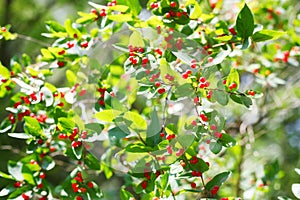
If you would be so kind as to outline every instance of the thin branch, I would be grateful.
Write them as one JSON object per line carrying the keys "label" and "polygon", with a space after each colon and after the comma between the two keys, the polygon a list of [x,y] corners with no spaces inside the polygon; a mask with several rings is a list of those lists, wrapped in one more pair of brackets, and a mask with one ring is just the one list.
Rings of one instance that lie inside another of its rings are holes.
{"label": "thin branch", "polygon": [[35,38],[32,38],[32,37],[21,34],[18,33],[18,37],[21,39],[22,39],[35,43],[45,47],[49,47],[51,45]]}

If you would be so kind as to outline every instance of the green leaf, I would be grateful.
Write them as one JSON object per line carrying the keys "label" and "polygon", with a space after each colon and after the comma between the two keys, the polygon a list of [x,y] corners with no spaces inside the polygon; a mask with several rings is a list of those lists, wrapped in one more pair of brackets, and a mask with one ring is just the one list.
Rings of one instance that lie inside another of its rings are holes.
{"label": "green leaf", "polygon": [[121,200],[129,200],[130,198],[134,198],[134,196],[129,192],[124,189],[121,189],[120,192],[120,196]]}
{"label": "green leaf", "polygon": [[20,162],[16,163],[18,162],[12,161],[10,160],[8,163],[8,170],[9,174],[11,174],[15,179],[20,181],[24,179],[23,175],[22,174],[22,170],[23,164]]}
{"label": "green leaf", "polygon": [[76,20],[76,23],[80,24],[84,24],[89,22],[93,22],[96,18],[97,17],[94,13],[90,13],[78,12],[78,15],[81,16],[81,17]]}
{"label": "green leaf", "polygon": [[3,78],[4,79],[9,79],[10,77],[10,73],[8,69],[2,65],[1,61],[0,63],[0,74]]}
{"label": "green leaf", "polygon": [[24,119],[25,120],[24,131],[29,134],[33,136],[40,137],[44,138],[45,137],[43,133],[43,131],[40,125],[40,124],[37,119],[33,118],[34,117],[25,116]]}
{"label": "green leaf", "polygon": [[48,49],[42,48],[41,51],[43,57],[41,58],[45,61],[49,61],[47,62],[54,61],[56,58],[55,57]]}
{"label": "green leaf", "polygon": [[24,165],[23,164],[22,170],[22,174],[24,178],[25,181],[31,185],[36,185],[36,183],[33,175],[33,171],[31,171],[31,170],[28,166]]}
{"label": "green leaf", "polygon": [[0,177],[4,178],[5,179],[15,180],[16,179],[12,176],[0,171]]}
{"label": "green leaf", "polygon": [[23,186],[20,188],[19,188],[10,194],[7,199],[15,199],[20,196],[24,193],[32,189],[32,186],[26,185],[24,186]]}
{"label": "green leaf", "polygon": [[242,37],[243,39],[244,40],[251,36],[252,36],[254,29],[254,19],[253,15],[251,11],[247,5],[246,3],[238,15],[237,19],[236,20],[236,26],[238,35]]}
{"label": "green leaf", "polygon": [[146,134],[146,141],[147,145],[151,146],[152,147],[156,146],[161,140],[160,135],[161,125],[155,107],[151,114],[151,121],[148,127]]}
{"label": "green leaf", "polygon": [[77,81],[77,77],[73,71],[69,70],[67,70],[66,73],[66,77],[70,85],[75,85],[76,81]]}
{"label": "green leaf", "polygon": [[133,32],[130,37],[129,40],[129,45],[131,45],[133,47],[145,47],[145,42],[144,44],[143,38],[140,32],[138,31],[133,31]]}
{"label": "green leaf", "polygon": [[50,30],[50,31],[59,32],[66,32],[65,28],[60,24],[58,22],[54,21],[47,21],[45,22],[47,26]]}
{"label": "green leaf", "polygon": [[72,133],[73,130],[75,126],[75,123],[73,119],[62,117],[61,116],[58,120],[58,124],[57,125],[60,131],[62,131],[64,133]]}
{"label": "green leaf", "polygon": [[81,35],[80,31],[74,28],[73,29],[72,22],[70,19],[68,19],[65,21],[65,25],[64,23],[66,31],[71,38],[73,38],[76,33],[77,35],[77,36],[80,40],[81,36]]}
{"label": "green leaf", "polygon": [[32,136],[25,133],[8,133],[8,137],[9,136],[13,138],[22,139],[28,139],[32,137]]}
{"label": "green leaf", "polygon": [[198,157],[198,162],[195,164],[189,164],[190,168],[195,171],[200,171],[202,173],[208,170],[209,168],[207,164],[203,159],[199,158]]}
{"label": "green leaf", "polygon": [[242,95],[241,96],[240,98],[244,106],[245,105],[248,109],[252,104],[252,99],[246,96]]}
{"label": "green leaf", "polygon": [[136,143],[134,144],[130,144],[125,147],[125,150],[128,152],[136,153],[140,153],[152,151],[152,148],[144,145],[145,144],[140,143]]}
{"label": "green leaf", "polygon": [[220,104],[224,106],[226,106],[228,104],[229,98],[227,93],[223,91],[222,91],[217,90],[213,91],[213,98]]}
{"label": "green leaf", "polygon": [[55,166],[55,161],[51,158],[53,157],[47,156],[45,156],[42,161],[41,165],[42,169],[49,171],[50,170],[54,168]]}
{"label": "green leaf", "polygon": [[231,147],[235,145],[236,143],[236,141],[231,135],[223,133],[222,136],[218,141],[222,143],[222,146],[227,147]]}
{"label": "green leaf", "polygon": [[78,146],[80,147],[73,147],[72,145],[72,151],[75,156],[78,160],[80,160],[82,156],[84,147],[83,146],[83,145]]}
{"label": "green leaf", "polygon": [[223,172],[217,175],[211,180],[207,183],[205,187],[208,191],[212,190],[214,186],[219,186],[219,187],[221,186],[223,182],[225,182],[230,175],[232,173],[228,172]]}
{"label": "green leaf", "polygon": [[259,42],[269,40],[275,40],[282,36],[286,34],[286,32],[272,30],[268,30],[264,29],[262,30],[257,32],[256,31],[252,37],[252,40],[255,42]]}
{"label": "green leaf", "polygon": [[212,153],[213,152],[214,154],[218,154],[222,149],[222,144],[218,142],[211,142],[209,146],[209,147]]}
{"label": "green leaf", "polygon": [[142,7],[139,1],[140,0],[129,0],[131,1],[125,0],[118,0],[118,4],[121,5],[127,5],[130,9],[131,13],[135,16],[138,16],[142,9]]}
{"label": "green leaf", "polygon": [[121,140],[127,136],[128,134],[128,133],[123,131],[120,127],[115,127],[111,129],[108,132],[109,139],[110,143],[110,145],[115,146],[121,147]]}
{"label": "green leaf", "polygon": [[99,120],[103,121],[104,122],[113,122],[114,119],[119,116],[122,112],[118,110],[114,110],[110,109],[112,110],[104,110],[99,112],[95,114],[95,117]]}
{"label": "green leaf", "polygon": [[108,18],[110,20],[118,22],[124,22],[133,21],[132,15],[130,14],[119,14],[117,15],[109,15]]}
{"label": "green leaf", "polygon": [[136,131],[145,131],[147,128],[147,123],[145,119],[139,114],[138,113],[129,111],[130,112],[126,112],[123,117],[125,117],[123,118],[132,122],[129,127]]}
{"label": "green leaf", "polygon": [[176,86],[175,95],[177,98],[184,97],[188,97],[193,95],[194,94],[194,90],[190,83],[186,83],[182,85],[179,85],[177,88]]}
{"label": "green leaf", "polygon": [[89,152],[89,153],[86,154],[84,159],[84,163],[91,169],[96,170],[100,170],[100,164],[98,160],[93,154]]}

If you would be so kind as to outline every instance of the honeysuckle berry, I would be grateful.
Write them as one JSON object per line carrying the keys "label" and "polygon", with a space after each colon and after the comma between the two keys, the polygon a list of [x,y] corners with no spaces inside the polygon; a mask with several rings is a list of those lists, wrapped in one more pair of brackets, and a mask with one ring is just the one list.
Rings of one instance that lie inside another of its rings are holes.
{"label": "honeysuckle berry", "polygon": [[66,63],[63,61],[58,61],[57,64],[59,67],[64,67]]}
{"label": "honeysuckle berry", "polygon": [[84,198],[80,196],[76,196],[76,200],[84,200]]}
{"label": "honeysuckle berry", "polygon": [[211,191],[212,196],[213,195],[216,195],[219,189],[219,186],[215,185]]}
{"label": "honeysuckle berry", "polygon": [[230,27],[228,30],[231,34],[236,35],[237,35],[237,32],[236,32],[234,27]]}
{"label": "honeysuckle berry", "polygon": [[55,152],[56,150],[57,149],[53,146],[50,146],[49,149],[50,152]]}
{"label": "honeysuckle berry", "polygon": [[237,84],[234,82],[229,85],[229,89],[232,90],[236,88],[237,88]]}
{"label": "honeysuckle berry", "polygon": [[39,139],[37,143],[40,145],[41,145],[45,142],[41,139]]}
{"label": "honeysuckle berry", "polygon": [[165,88],[159,88],[158,91],[159,94],[162,94],[166,92]]}
{"label": "honeysuckle berry", "polygon": [[248,93],[248,95],[255,96],[256,92],[255,94],[255,91],[250,90],[246,93]]}
{"label": "honeysuckle berry", "polygon": [[166,135],[163,133],[164,132],[160,133],[160,137],[162,137],[162,138]]}
{"label": "honeysuckle berry", "polygon": [[73,43],[69,41],[68,40],[67,45],[69,49],[73,47],[74,47],[74,43]]}
{"label": "honeysuckle berry", "polygon": [[165,14],[165,18],[167,18],[167,19],[171,18],[171,14],[169,12]]}
{"label": "honeysuckle berry", "polygon": [[208,117],[203,113],[202,113],[198,116],[200,117],[202,121],[207,122],[208,121]]}
{"label": "honeysuckle berry", "polygon": [[14,187],[17,188],[21,187],[22,183],[19,181],[18,181],[14,183]]}
{"label": "honeysuckle berry", "polygon": [[83,48],[87,48],[89,45],[88,41],[83,41],[85,42],[81,42],[80,46]]}
{"label": "honeysuckle berry", "polygon": [[171,1],[170,3],[170,7],[175,8],[177,5],[178,4],[174,1]]}
{"label": "honeysuckle berry", "polygon": [[191,123],[192,126],[196,127],[197,125],[197,121],[195,120],[194,119]]}
{"label": "honeysuckle berry", "polygon": [[20,196],[25,200],[30,200],[30,197],[24,193]]}
{"label": "honeysuckle berry", "polygon": [[45,179],[46,178],[46,174],[44,172],[40,172],[39,176],[41,179]]}
{"label": "honeysuckle berry", "polygon": [[207,99],[211,99],[213,94],[213,91],[209,90],[211,91],[208,91],[206,98],[207,96]]}
{"label": "honeysuckle berry", "polygon": [[200,77],[199,80],[199,82],[204,83],[206,82],[206,78],[204,77]]}
{"label": "honeysuckle berry", "polygon": [[144,189],[146,189],[148,185],[148,183],[145,179],[141,184],[141,187]]}
{"label": "honeysuckle berry", "polygon": [[43,183],[41,183],[37,185],[37,188],[40,189],[44,187]]}
{"label": "honeysuckle berry", "polygon": [[88,182],[87,186],[90,188],[94,188],[94,186],[93,182]]}
{"label": "honeysuckle berry", "polygon": [[39,200],[47,200],[48,199],[47,196],[43,196],[38,199]]}
{"label": "honeysuckle berry", "polygon": [[7,30],[6,27],[1,27],[1,31],[4,32],[8,31]]}
{"label": "honeysuckle berry", "polygon": [[182,160],[180,160],[180,164],[182,167],[186,167],[186,163]]}
{"label": "honeysuckle berry", "polygon": [[73,141],[71,145],[73,146],[71,147],[77,148],[81,146],[82,144],[82,142],[80,141]]}
{"label": "honeysuckle berry", "polygon": [[190,161],[190,164],[194,164],[198,163],[198,158],[195,156],[194,155]]}
{"label": "honeysuckle berry", "polygon": [[170,153],[170,156],[173,152],[172,148],[169,144],[167,147],[167,151],[169,155]]}
{"label": "honeysuckle berry", "polygon": [[65,134],[63,132],[62,134],[61,132],[58,136],[59,139],[65,139],[69,137]]}
{"label": "honeysuckle berry", "polygon": [[180,157],[178,156],[180,156],[184,153],[184,149],[182,148],[181,148],[176,152],[176,156]]}
{"label": "honeysuckle berry", "polygon": [[57,53],[60,55],[61,55],[65,54],[66,51],[65,50],[61,50],[61,51]]}
{"label": "honeysuckle berry", "polygon": [[195,182],[192,182],[191,185],[192,188],[196,188],[197,187]]}

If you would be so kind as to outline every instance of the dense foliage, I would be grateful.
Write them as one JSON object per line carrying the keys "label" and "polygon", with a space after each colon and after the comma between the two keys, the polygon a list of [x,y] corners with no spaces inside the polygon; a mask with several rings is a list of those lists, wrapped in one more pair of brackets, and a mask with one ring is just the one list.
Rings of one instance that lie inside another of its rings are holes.
{"label": "dense foliage", "polygon": [[[1,124],[0,133],[26,141],[26,154],[19,160],[9,160],[7,173],[0,172],[0,177],[10,180],[10,184],[0,191],[0,195],[12,199],[103,199],[103,191],[94,180],[95,174],[103,173],[108,180],[115,174],[124,178],[124,183],[120,189],[120,199],[167,199],[212,198],[232,199],[244,196],[241,178],[242,165],[246,146],[252,143],[255,137],[253,126],[262,126],[272,108],[266,107],[270,99],[267,94],[286,82],[278,76],[278,72],[287,66],[299,67],[299,37],[294,29],[285,26],[284,5],[280,9],[264,4],[254,8],[258,14],[267,13],[256,17],[247,4],[242,4],[238,13],[220,12],[223,1],[191,1],[150,0],[144,10],[138,1],[113,0],[105,5],[88,2],[93,7],[89,13],[78,12],[79,17],[74,21],[67,19],[63,26],[55,21],[46,21],[48,32],[41,35],[54,39],[53,45],[40,50],[41,54],[33,59],[24,53],[21,58],[14,57],[8,67],[0,65],[0,98],[10,96],[10,106],[6,108],[8,115]],[[265,164],[263,176],[258,179],[254,176],[252,187],[260,193],[252,195],[266,195],[281,175],[278,160]],[[62,161],[68,174],[59,185],[53,185],[48,179],[48,175]],[[15,40],[19,34],[10,32],[10,24],[1,28],[0,39]],[[285,44],[276,43],[277,39],[288,37]],[[66,80],[59,84],[54,77],[62,77]],[[223,162],[234,163],[230,166],[218,167]],[[21,125],[23,132],[15,132]],[[224,184],[228,189],[221,191]],[[296,23],[300,24],[299,19],[294,19]],[[299,91],[294,93],[299,97]]]}

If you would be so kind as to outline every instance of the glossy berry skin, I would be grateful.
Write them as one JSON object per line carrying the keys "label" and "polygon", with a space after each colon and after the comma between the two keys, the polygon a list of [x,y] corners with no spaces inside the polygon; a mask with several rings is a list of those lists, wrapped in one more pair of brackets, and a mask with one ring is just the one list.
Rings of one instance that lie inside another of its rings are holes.
{"label": "glossy berry skin", "polygon": [[165,88],[159,88],[158,91],[159,94],[162,94],[166,92]]}
{"label": "glossy berry skin", "polygon": [[176,2],[172,1],[171,3],[170,1],[170,7],[175,8],[177,6]]}
{"label": "glossy berry skin", "polygon": [[144,189],[146,189],[148,184],[148,182],[146,181],[144,181],[141,183],[141,187]]}
{"label": "glossy berry skin", "polygon": [[237,88],[237,84],[234,82],[229,85],[229,89],[232,90],[236,88]]}
{"label": "glossy berry skin", "polygon": [[191,185],[192,188],[196,188],[197,187],[195,182],[192,182]]}

